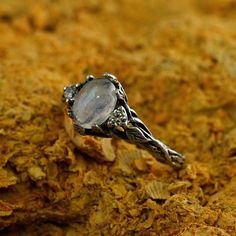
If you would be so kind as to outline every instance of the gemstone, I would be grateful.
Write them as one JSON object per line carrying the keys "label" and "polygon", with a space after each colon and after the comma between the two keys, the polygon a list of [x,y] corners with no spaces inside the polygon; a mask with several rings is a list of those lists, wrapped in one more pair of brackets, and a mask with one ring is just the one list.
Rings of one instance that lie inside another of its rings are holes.
{"label": "gemstone", "polygon": [[74,97],[74,103],[72,109],[74,115],[79,125],[85,128],[90,128],[94,125],[100,125],[107,120],[115,108],[117,100],[117,97],[115,93],[116,88],[113,83],[109,80],[105,78],[95,79],[86,83]]}
{"label": "gemstone", "polygon": [[128,119],[126,111],[124,107],[122,106],[119,107],[115,110],[114,110],[108,119],[107,123],[109,127],[121,126],[122,125],[126,123]]}
{"label": "gemstone", "polygon": [[69,99],[68,100],[73,98],[73,96],[75,92],[75,88],[71,87],[66,87],[64,91],[64,95],[65,99]]}

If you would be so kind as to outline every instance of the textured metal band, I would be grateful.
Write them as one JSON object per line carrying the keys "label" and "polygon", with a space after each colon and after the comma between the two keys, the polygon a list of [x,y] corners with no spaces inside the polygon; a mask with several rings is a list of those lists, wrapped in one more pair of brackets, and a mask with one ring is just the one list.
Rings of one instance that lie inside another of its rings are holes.
{"label": "textured metal band", "polygon": [[124,139],[129,142],[134,144],[150,152],[158,161],[169,164],[175,168],[180,168],[184,165],[185,157],[181,154],[173,150],[154,137],[147,127],[145,125],[138,117],[135,111],[129,107],[128,102],[127,96],[122,86],[115,76],[111,74],[106,73],[102,77],[110,80],[114,84],[116,88],[117,102],[115,110],[111,113],[108,119],[102,124],[98,125],[94,124],[90,129],[86,129],[81,126],[76,119],[73,113],[72,109],[74,101],[74,96],[85,84],[94,79],[94,77],[90,75],[84,83],[77,84],[69,86],[64,88],[63,100],[66,102],[68,114],[71,118],[73,120],[73,124],[76,131],[83,135],[92,135],[102,137],[116,137]]}
{"label": "textured metal band", "polygon": [[156,139],[142,121],[138,117],[135,111],[129,107],[127,103],[123,105],[129,118],[128,121],[119,124],[119,127],[122,127],[122,130],[116,128],[112,129],[112,136],[118,137],[123,139],[138,146],[139,147],[148,151],[159,161],[170,165],[177,169],[182,167],[185,162],[185,157],[181,154],[173,150],[157,139]]}

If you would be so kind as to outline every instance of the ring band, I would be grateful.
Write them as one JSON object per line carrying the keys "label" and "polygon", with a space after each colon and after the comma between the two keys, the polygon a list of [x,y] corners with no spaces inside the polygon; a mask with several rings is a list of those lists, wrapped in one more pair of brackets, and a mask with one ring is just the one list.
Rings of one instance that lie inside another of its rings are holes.
{"label": "ring band", "polygon": [[91,75],[87,76],[86,82],[64,87],[63,100],[66,104],[69,117],[72,119],[75,130],[83,135],[92,135],[102,137],[118,137],[136,145],[139,147],[148,151],[160,162],[169,164],[175,168],[180,168],[184,165],[185,157],[181,154],[173,150],[157,139],[152,134],[142,121],[138,117],[135,111],[129,107],[127,96],[122,86],[115,76],[111,74],[105,73],[102,77],[96,79]]}

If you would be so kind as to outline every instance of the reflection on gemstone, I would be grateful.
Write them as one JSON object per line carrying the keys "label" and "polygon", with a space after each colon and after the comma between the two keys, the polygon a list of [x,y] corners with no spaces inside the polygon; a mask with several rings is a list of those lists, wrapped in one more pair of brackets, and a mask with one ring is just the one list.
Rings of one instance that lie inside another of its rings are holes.
{"label": "reflection on gemstone", "polygon": [[85,84],[78,93],[74,96],[74,102],[72,110],[75,117],[78,123],[84,128],[91,128],[95,124],[99,125],[106,121],[114,109],[117,101],[117,97],[115,93],[116,88],[112,82],[107,79],[103,78],[101,79],[95,79]]}

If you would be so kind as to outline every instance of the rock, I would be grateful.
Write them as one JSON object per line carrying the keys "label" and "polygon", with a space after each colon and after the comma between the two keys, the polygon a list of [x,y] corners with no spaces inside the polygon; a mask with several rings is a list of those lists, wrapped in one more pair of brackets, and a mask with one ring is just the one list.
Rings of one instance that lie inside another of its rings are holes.
{"label": "rock", "polygon": [[33,166],[29,168],[28,171],[30,178],[34,181],[40,180],[45,178],[46,176],[46,175],[39,166]]}
{"label": "rock", "polygon": [[170,192],[168,190],[168,185],[169,184],[154,180],[147,184],[145,188],[148,196],[153,199],[164,200],[169,198],[170,196]]}
{"label": "rock", "polygon": [[112,139],[110,138],[103,138],[91,136],[84,136],[74,131],[74,126],[73,128],[72,120],[65,113],[65,128],[70,137],[74,144],[78,147],[80,151],[93,158],[103,161],[114,161],[115,159],[115,152],[114,148],[112,144]]}

